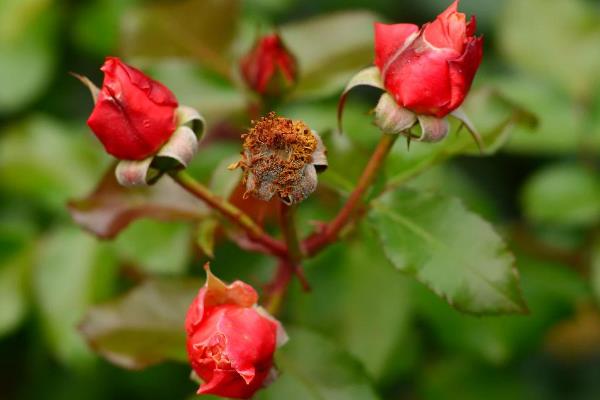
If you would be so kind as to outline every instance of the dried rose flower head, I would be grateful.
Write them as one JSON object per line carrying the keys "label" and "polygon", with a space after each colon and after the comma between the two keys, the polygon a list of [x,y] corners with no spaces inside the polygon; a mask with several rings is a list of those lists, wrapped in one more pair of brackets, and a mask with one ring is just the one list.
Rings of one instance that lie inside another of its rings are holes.
{"label": "dried rose flower head", "polygon": [[241,167],[244,173],[244,182],[246,186],[245,196],[251,195],[261,200],[268,201],[276,194],[287,206],[299,202],[306,198],[315,191],[317,184],[317,173],[327,168],[326,150],[319,136],[303,122],[276,116],[273,111],[266,116],[255,122],[246,134],[242,135],[243,145],[242,159],[230,168]]}

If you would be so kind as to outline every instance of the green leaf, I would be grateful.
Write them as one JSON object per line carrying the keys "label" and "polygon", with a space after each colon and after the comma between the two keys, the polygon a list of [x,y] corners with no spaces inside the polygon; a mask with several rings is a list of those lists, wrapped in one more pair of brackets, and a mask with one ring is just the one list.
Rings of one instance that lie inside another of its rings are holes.
{"label": "green leaf", "polygon": [[284,12],[289,9],[293,6],[295,0],[248,0],[243,2],[244,11],[244,15],[250,15],[255,16],[259,18],[276,13]]}
{"label": "green leaf", "polygon": [[0,138],[0,188],[25,196],[32,201],[53,209],[63,211],[65,203],[69,197],[83,194],[101,175],[108,161],[108,157],[104,156],[82,124],[78,123],[77,128],[46,116],[37,115],[12,125],[2,131]]}
{"label": "green leaf", "polygon": [[242,172],[239,168],[231,171],[228,167],[240,159],[239,155],[236,154],[229,157],[225,158],[217,165],[214,168],[210,183],[210,188],[212,192],[221,197],[225,198],[229,198],[242,179]]}
{"label": "green leaf", "polygon": [[270,386],[255,396],[257,400],[283,399],[294,400],[336,400],[359,399],[363,400],[378,399],[361,365],[349,355],[341,350],[333,343],[318,335],[307,330],[296,328],[287,331],[290,338],[289,342],[276,353],[276,361],[282,375]]}
{"label": "green leaf", "polygon": [[460,198],[468,209],[482,216],[487,219],[497,220],[499,214],[499,204],[493,201],[492,195],[479,185],[477,181],[470,176],[468,172],[453,163],[446,163],[432,167],[424,172],[413,180],[407,183],[405,187],[413,190],[434,192],[456,197]]}
{"label": "green leaf", "polygon": [[592,152],[591,157],[600,153],[600,90],[598,90],[596,95],[589,105],[589,109],[583,130],[581,148],[585,150],[586,155]]}
{"label": "green leaf", "polygon": [[200,148],[201,155],[195,157],[187,169],[188,172],[201,182],[206,182],[210,181],[215,173],[215,166],[222,162],[225,159],[230,157],[235,154],[239,154],[240,150],[240,142],[220,141],[216,141]]}
{"label": "green leaf", "polygon": [[76,18],[72,19],[74,23],[72,31],[74,41],[82,51],[91,52],[99,56],[104,56],[108,54],[114,54],[118,47],[120,23],[120,18],[126,11],[136,0],[96,0],[83,3],[77,13]]}
{"label": "green leaf", "polygon": [[[293,93],[293,97],[317,97],[331,95],[344,88],[352,76],[359,70],[373,61],[373,23],[379,19],[375,14],[363,11],[346,11],[317,17],[304,21],[291,23],[280,27],[280,32],[285,42],[296,57],[299,63],[300,78],[297,86]],[[338,32],[344,32],[344,35],[337,35]]]}
{"label": "green leaf", "polygon": [[234,113],[245,111],[246,107],[246,100],[242,92],[226,80],[207,69],[200,66],[195,62],[178,59],[168,59],[153,63],[147,69],[152,76],[170,88],[177,97],[180,103],[194,108],[201,111],[206,118],[209,126]]}
{"label": "green leaf", "polygon": [[523,189],[522,196],[523,212],[532,222],[557,225],[583,227],[592,226],[600,221],[600,174],[577,165],[559,164],[548,166],[538,171],[527,180]]}
{"label": "green leaf", "polygon": [[[576,107],[564,91],[558,89],[534,77],[521,74],[508,77],[492,77],[492,85],[504,99],[521,108],[528,110],[539,117],[539,123],[534,131],[529,124],[520,124],[514,127],[513,132],[504,149],[513,153],[558,155],[577,151],[585,134],[582,129],[583,128],[581,116]],[[476,116],[486,117],[486,113],[480,113]]]}
{"label": "green leaf", "polygon": [[33,257],[33,248],[30,236],[11,228],[7,229],[3,227],[0,232],[0,338],[12,332],[23,322],[29,307],[29,298],[28,283]]}
{"label": "green leaf", "polygon": [[26,274],[31,261],[31,254],[21,254],[8,262],[0,268],[0,302],[1,306],[0,321],[0,338],[5,335],[10,333],[20,325],[24,318],[28,309],[28,303],[26,287]]}
{"label": "green leaf", "polygon": [[0,114],[17,111],[38,97],[49,83],[55,66],[57,55],[54,48],[57,30],[57,7],[52,0],[3,0],[0,5],[0,70]]}
{"label": "green leaf", "polygon": [[168,223],[145,219],[137,221],[124,230],[114,242],[115,248],[122,261],[132,264],[152,274],[171,275],[182,275],[186,270],[190,256],[191,227],[184,223]]}
{"label": "green leaf", "polygon": [[498,369],[460,357],[460,354],[432,361],[418,378],[418,388],[419,398],[427,400],[479,400],[483,399],[490,400],[504,400],[508,398],[518,400],[544,398],[537,396],[538,392],[532,391],[525,383],[517,368],[505,369]]}
{"label": "green leaf", "polygon": [[214,259],[214,255],[215,239],[216,233],[219,226],[219,220],[215,218],[206,218],[198,223],[197,234],[197,242],[198,246],[203,252],[207,256]]}
{"label": "green leaf", "polygon": [[[389,263],[381,252],[376,238],[369,229],[360,229],[359,234],[348,241],[327,250],[316,258],[305,262],[307,278],[314,290],[309,294],[298,291],[291,294],[289,308],[290,317],[295,323],[314,328],[332,337],[358,359],[363,363],[370,376],[378,383],[391,379],[396,379],[398,374],[411,367],[417,350],[413,341],[411,323],[413,305],[410,279],[389,268]],[[377,332],[377,341],[371,340],[372,332]]]}
{"label": "green leaf", "polygon": [[[501,84],[493,83],[490,79],[488,84],[484,85],[470,93],[462,107],[478,131],[483,133],[483,154],[488,155],[493,154],[502,149],[509,140],[515,136],[532,136],[540,122],[537,116],[532,112],[533,108],[527,108],[503,93]],[[480,149],[472,145],[466,149],[465,153],[472,155],[481,155]]]}
{"label": "green leaf", "polygon": [[596,239],[591,248],[591,257],[590,255],[591,263],[591,282],[592,290],[597,302],[600,302],[600,238],[596,238]]}
{"label": "green leaf", "polygon": [[[370,105],[358,96],[351,96],[345,105],[344,120],[344,135],[337,133],[337,122],[336,115],[338,99],[331,99],[316,101],[309,101],[287,102],[275,111],[292,119],[300,119],[306,122],[312,129],[317,131],[322,137],[328,135],[328,147],[338,146],[337,139],[343,140],[350,138],[353,143],[341,142],[339,146],[353,147],[357,150],[368,150],[376,145],[380,136],[380,131],[372,124],[372,118],[367,115]],[[364,154],[365,162],[368,158],[368,154]]]}
{"label": "green leaf", "polygon": [[409,191],[389,192],[376,202],[370,215],[374,223],[386,256],[396,268],[413,276],[458,310],[474,314],[526,313],[526,306],[520,292],[518,281],[518,273],[514,265],[514,258],[503,241],[487,222],[464,208],[460,201],[454,198],[427,193],[417,193]]}
{"label": "green leaf", "polygon": [[[590,3],[579,0],[555,0],[551,1],[541,0],[511,0],[505,3],[505,10],[498,24],[500,44],[505,54],[513,63],[535,75],[542,76],[557,82],[576,96],[586,96],[591,94],[596,84],[600,82],[600,57],[598,57],[598,44],[600,40],[600,12]],[[531,23],[531,17],[535,16],[535,24]]]}
{"label": "green leaf", "polygon": [[186,337],[184,326],[185,316],[188,308],[202,283],[195,280],[155,280],[145,282],[124,296],[111,302],[91,308],[87,313],[80,325],[81,332],[94,350],[113,363],[122,367],[132,369],[140,369],[167,360],[187,362]]}
{"label": "green leaf", "polygon": [[39,312],[48,344],[58,359],[64,363],[77,364],[88,361],[90,354],[83,340],[78,334],[76,325],[89,305],[105,296],[111,291],[116,270],[116,260],[105,244],[100,244],[92,237],[76,229],[64,228],[52,232],[41,242],[33,273],[33,285],[35,301]]}
{"label": "green leaf", "polygon": [[154,58],[161,58],[170,57],[194,59],[202,65],[214,70],[227,77],[230,72],[230,66],[226,56],[234,36],[237,22],[240,2],[236,0],[221,0],[217,1],[195,0],[183,0],[175,2],[144,2],[132,9],[125,16],[121,34],[121,46],[125,57]]}
{"label": "green leaf", "polygon": [[[360,235],[345,244],[350,247],[345,251],[346,255],[338,261],[344,271],[337,288],[331,290],[342,290],[342,305],[337,311],[344,311],[342,323],[338,332],[340,342],[344,344],[346,349],[364,364],[370,375],[379,382],[402,372],[404,368],[409,368],[417,350],[413,343],[411,322],[413,314],[412,290],[407,278],[398,274],[389,267],[384,255],[379,251],[377,240],[373,232],[363,228]],[[376,341],[369,340],[373,332],[378,332]],[[378,310],[375,314],[372,310]]]}
{"label": "green leaf", "polygon": [[489,365],[502,366],[530,353],[546,335],[548,329],[572,313],[576,305],[589,297],[589,288],[582,277],[565,265],[541,260],[517,253],[517,257],[524,296],[528,302],[528,306],[531,311],[529,315],[472,317],[449,309],[445,303],[429,291],[422,287],[414,291],[414,300],[424,324],[429,327],[433,340],[447,352],[483,362]]}

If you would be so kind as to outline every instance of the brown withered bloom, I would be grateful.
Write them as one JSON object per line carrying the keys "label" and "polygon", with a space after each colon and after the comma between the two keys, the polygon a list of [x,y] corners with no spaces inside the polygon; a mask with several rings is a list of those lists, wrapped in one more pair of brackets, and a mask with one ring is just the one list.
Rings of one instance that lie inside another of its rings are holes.
{"label": "brown withered bloom", "polygon": [[253,125],[248,132],[242,135],[243,145],[242,159],[229,168],[243,168],[246,191],[245,196],[251,195],[262,200],[268,201],[276,194],[285,204],[289,205],[300,202],[314,192],[317,186],[317,173],[327,168],[326,150],[319,136],[307,126],[304,122],[280,117],[272,112],[258,121],[253,121]]}

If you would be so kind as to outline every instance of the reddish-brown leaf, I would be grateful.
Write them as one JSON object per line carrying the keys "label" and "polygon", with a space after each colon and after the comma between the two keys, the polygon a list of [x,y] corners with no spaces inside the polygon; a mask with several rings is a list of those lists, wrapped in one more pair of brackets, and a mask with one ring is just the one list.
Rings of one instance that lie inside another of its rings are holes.
{"label": "reddish-brown leaf", "polygon": [[77,224],[99,237],[105,239],[109,239],[116,236],[133,221],[140,218],[152,218],[166,221],[179,220],[196,220],[208,214],[206,206],[174,183],[168,175],[160,179],[154,186],[139,188],[126,188],[117,183],[114,172],[114,165],[106,173],[96,189],[89,195],[83,199],[71,200],[68,204],[68,208],[73,218]]}

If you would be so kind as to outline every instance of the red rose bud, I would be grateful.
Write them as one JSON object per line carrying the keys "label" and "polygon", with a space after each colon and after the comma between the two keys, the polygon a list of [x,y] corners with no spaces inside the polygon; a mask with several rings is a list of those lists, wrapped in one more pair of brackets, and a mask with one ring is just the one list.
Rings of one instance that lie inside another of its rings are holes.
{"label": "red rose bud", "polygon": [[420,28],[413,24],[375,24],[375,64],[379,68],[385,89],[390,93],[398,104],[418,114],[432,115],[441,118],[453,111],[461,105],[469,90],[473,79],[482,59],[482,38],[474,36],[476,28],[476,21],[474,16],[467,23],[465,14],[457,11],[459,1],[457,0],[433,21]]}
{"label": "red rose bud", "polygon": [[241,281],[236,281],[228,286],[213,275],[207,267],[207,281],[191,305],[186,318],[187,348],[192,368],[196,374],[203,381],[197,394],[211,394],[224,397],[245,399],[251,397],[273,377],[273,355],[277,345],[286,340],[285,333],[279,322],[272,318],[263,310],[255,305],[259,296],[252,287]]}
{"label": "red rose bud", "polygon": [[278,34],[270,34],[259,39],[250,52],[240,60],[241,73],[247,85],[254,91],[262,95],[269,96],[279,96],[293,87],[297,79],[297,63],[294,57],[284,45]]}
{"label": "red rose bud", "polygon": [[176,129],[176,110],[179,104],[172,92],[162,84],[149,78],[140,71],[125,64],[115,57],[107,57],[105,62],[101,69],[105,73],[103,85],[98,95],[95,107],[87,122],[89,126],[104,146],[107,152],[119,159],[132,160],[141,160],[157,152],[160,148],[170,137]]}

